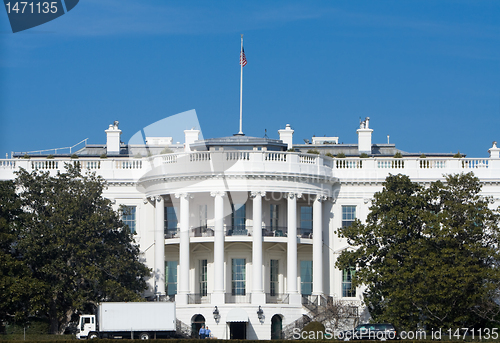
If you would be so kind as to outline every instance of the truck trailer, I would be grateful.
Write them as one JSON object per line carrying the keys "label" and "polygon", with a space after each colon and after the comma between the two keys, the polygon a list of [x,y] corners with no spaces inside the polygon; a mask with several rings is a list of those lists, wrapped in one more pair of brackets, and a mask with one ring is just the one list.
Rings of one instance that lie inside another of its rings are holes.
{"label": "truck trailer", "polygon": [[98,308],[97,315],[80,315],[76,337],[80,339],[109,338],[127,338],[134,339],[167,338],[175,334],[176,328],[176,316],[175,303],[171,302],[107,302],[99,304]]}

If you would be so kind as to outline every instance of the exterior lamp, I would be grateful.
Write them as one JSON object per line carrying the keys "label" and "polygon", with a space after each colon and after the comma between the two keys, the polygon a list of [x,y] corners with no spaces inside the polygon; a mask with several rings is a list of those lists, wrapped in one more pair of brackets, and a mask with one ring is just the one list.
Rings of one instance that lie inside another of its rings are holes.
{"label": "exterior lamp", "polygon": [[214,319],[217,324],[219,323],[220,317],[219,311],[217,307],[218,306],[215,306],[215,310],[213,312]]}
{"label": "exterior lamp", "polygon": [[261,322],[263,321],[264,317],[264,313],[260,305],[259,308],[257,312],[258,317]]}

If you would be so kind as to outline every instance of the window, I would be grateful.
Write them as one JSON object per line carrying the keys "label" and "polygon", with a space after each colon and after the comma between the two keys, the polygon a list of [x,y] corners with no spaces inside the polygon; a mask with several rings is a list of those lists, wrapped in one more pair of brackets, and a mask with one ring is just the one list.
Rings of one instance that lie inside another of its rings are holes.
{"label": "window", "polygon": [[311,295],[312,293],[312,261],[300,261],[300,265],[301,285],[301,294],[304,295]]}
{"label": "window", "polygon": [[166,271],[165,275],[166,285],[166,294],[170,296],[175,295],[177,292],[177,269],[178,261],[166,261]]}
{"label": "window", "polygon": [[164,233],[169,237],[173,237],[177,231],[178,223],[176,213],[176,208],[174,207],[169,206],[164,208],[165,209],[164,216]]}
{"label": "window", "polygon": [[279,205],[275,204],[271,204],[270,207],[270,222],[271,230],[273,230],[273,231],[278,229],[279,210]]}
{"label": "window", "polygon": [[272,296],[276,296],[279,292],[279,283],[278,279],[279,275],[279,260],[270,260],[270,295]]}
{"label": "window", "polygon": [[246,295],[246,270],[245,272],[246,264],[246,259],[232,259],[232,295]]}
{"label": "window", "polygon": [[232,226],[233,234],[242,234],[246,235],[246,208],[245,204],[241,205],[232,205]]}
{"label": "window", "polygon": [[300,229],[303,231],[300,233],[305,234],[310,233],[312,232],[313,224],[313,215],[312,206],[301,206],[300,209]]}
{"label": "window", "polygon": [[354,221],[356,218],[356,206],[342,206],[342,227],[347,227],[351,225]]}
{"label": "window", "polygon": [[203,228],[207,228],[207,206],[206,204],[204,205],[199,205],[199,227]]}
{"label": "window", "polygon": [[200,260],[200,271],[199,278],[200,290],[200,294],[203,298],[203,296],[207,296],[207,261],[205,258],[204,260]]}
{"label": "window", "polygon": [[352,278],[355,274],[355,270],[352,266],[343,270],[342,283],[342,296],[345,297],[355,297],[356,295],[356,289],[353,287],[352,282]]}
{"label": "window", "polygon": [[131,233],[135,233],[136,231],[136,206],[124,206],[123,209],[122,220],[125,225],[127,225]]}

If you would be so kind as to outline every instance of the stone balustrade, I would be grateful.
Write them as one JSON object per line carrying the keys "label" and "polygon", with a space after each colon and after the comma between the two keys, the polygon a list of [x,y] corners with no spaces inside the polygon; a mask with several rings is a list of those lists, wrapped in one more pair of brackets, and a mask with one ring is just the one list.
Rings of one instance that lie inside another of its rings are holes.
{"label": "stone balustrade", "polygon": [[57,158],[4,159],[0,160],[0,179],[15,179],[14,172],[23,168],[29,172],[33,170],[49,171],[52,175],[63,171],[66,164],[79,165],[83,172],[95,172],[108,180],[119,179],[137,181],[146,175],[185,175],[197,173],[235,173],[262,174],[271,173],[276,174],[313,175],[351,180],[384,179],[387,175],[400,173],[408,175],[413,178],[426,179],[442,178],[444,173],[448,174],[473,171],[480,179],[497,178],[500,167],[500,159],[482,158],[385,158],[381,157],[369,158],[332,158],[321,155],[290,152],[248,151],[214,151],[210,152],[194,152],[158,155],[147,158],[109,158],[105,159],[91,158],[70,159],[66,158]]}

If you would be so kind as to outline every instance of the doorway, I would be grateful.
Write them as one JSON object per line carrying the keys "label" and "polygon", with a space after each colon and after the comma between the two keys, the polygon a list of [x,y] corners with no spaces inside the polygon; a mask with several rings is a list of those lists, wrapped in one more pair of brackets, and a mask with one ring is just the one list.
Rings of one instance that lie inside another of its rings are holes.
{"label": "doorway", "polygon": [[247,323],[245,322],[231,322],[229,323],[230,329],[230,339],[246,339],[246,329]]}
{"label": "doorway", "polygon": [[201,327],[205,324],[205,319],[203,315],[199,314],[194,316],[193,315],[191,322],[191,337],[196,338],[200,338],[199,335],[199,331]]}
{"label": "doorway", "polygon": [[277,314],[273,316],[271,320],[271,338],[272,340],[277,339],[282,339],[282,317],[279,315]]}

